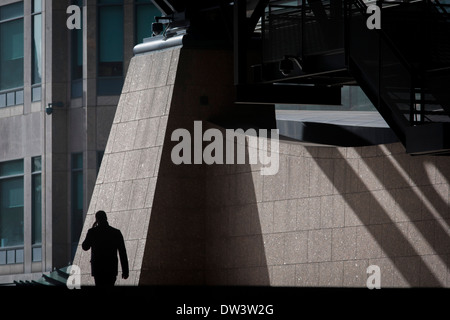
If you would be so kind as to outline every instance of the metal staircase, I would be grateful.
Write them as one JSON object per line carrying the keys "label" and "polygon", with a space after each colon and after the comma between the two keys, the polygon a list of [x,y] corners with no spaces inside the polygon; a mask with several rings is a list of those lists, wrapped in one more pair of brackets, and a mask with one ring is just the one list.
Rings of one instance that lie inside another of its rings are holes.
{"label": "metal staircase", "polygon": [[[385,26],[380,29],[370,30],[365,27],[367,17],[365,4],[360,0],[349,0],[347,4],[347,31],[346,52],[349,71],[355,78],[406,148],[409,154],[446,152],[449,148],[448,129],[450,122],[449,100],[442,88],[448,83],[448,63],[442,58],[447,56],[446,49],[450,38],[441,36],[436,39],[435,27],[444,24],[448,30],[449,24],[440,17],[446,14],[444,6],[428,1],[418,1],[411,3],[388,2],[389,6],[384,9],[382,17]],[[384,5],[380,0],[379,5]]]}
{"label": "metal staircase", "polygon": [[[182,45],[194,45],[202,41],[216,47],[217,43],[234,51],[234,81],[237,104],[324,104],[341,105],[340,88],[344,85],[360,86],[405,147],[408,154],[450,154],[450,90],[446,89],[450,86],[450,6],[442,0],[381,0],[366,2],[362,0],[240,0],[236,1],[210,0],[193,1],[175,0],[152,0],[170,21],[168,29],[182,26],[187,30]],[[369,4],[377,4],[381,13],[381,29],[368,29],[366,20],[372,15],[366,11]]]}
{"label": "metal staircase", "polygon": [[[435,0],[402,2],[392,1],[379,1],[375,2],[381,9],[381,29],[368,29],[366,22],[371,13],[367,13],[367,4],[361,0],[351,0],[309,1],[303,0],[301,5],[293,6],[282,4],[278,1],[270,2],[263,20],[263,69],[261,82],[280,82],[287,81],[311,85],[330,85],[355,84],[359,85],[404,145],[409,154],[430,154],[445,153],[450,150],[450,90],[447,89],[450,84],[450,7]],[[287,58],[298,60],[298,66],[288,75],[274,72],[277,64]]]}

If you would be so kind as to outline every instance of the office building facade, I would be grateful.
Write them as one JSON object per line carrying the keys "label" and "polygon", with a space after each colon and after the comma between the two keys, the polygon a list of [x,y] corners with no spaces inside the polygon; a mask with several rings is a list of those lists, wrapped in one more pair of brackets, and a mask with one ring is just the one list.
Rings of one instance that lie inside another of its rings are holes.
{"label": "office building facade", "polygon": [[0,283],[13,283],[15,279],[30,280],[38,278],[45,272],[68,265],[72,261],[109,133],[133,47],[151,34],[151,23],[159,11],[150,1],[107,0],[91,1],[55,1],[49,0],[15,1],[0,1],[0,48],[1,53],[0,124],[0,191]]}

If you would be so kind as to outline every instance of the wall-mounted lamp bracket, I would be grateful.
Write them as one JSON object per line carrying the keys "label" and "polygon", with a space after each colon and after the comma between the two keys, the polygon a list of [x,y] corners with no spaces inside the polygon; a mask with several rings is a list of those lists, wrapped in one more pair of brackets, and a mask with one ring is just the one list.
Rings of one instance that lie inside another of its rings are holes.
{"label": "wall-mounted lamp bracket", "polygon": [[56,102],[52,103],[48,103],[48,104],[45,110],[47,115],[51,115],[52,114],[54,110],[53,109],[54,105],[56,107],[60,107],[60,108],[64,106],[65,105],[61,102]]}

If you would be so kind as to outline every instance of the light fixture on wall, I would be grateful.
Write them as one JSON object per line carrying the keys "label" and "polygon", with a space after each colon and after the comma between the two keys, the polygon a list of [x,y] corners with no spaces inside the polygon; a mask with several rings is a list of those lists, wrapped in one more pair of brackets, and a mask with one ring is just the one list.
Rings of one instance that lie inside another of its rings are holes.
{"label": "light fixture on wall", "polygon": [[54,105],[56,107],[63,107],[63,103],[61,102],[56,102],[52,103],[48,103],[48,104],[45,110],[47,115],[51,115],[52,114],[54,110],[53,109]]}

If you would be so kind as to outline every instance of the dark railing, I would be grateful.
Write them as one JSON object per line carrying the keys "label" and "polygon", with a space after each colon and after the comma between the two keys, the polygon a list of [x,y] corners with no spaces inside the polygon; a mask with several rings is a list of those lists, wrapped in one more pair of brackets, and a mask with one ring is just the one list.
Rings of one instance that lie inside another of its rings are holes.
{"label": "dark railing", "polygon": [[449,20],[450,19],[450,15],[448,11],[450,9],[450,5],[441,3],[437,0],[433,0],[431,1],[435,4],[435,8],[441,13],[443,18],[447,20]]}
{"label": "dark railing", "polygon": [[338,50],[343,50],[344,45],[343,40],[344,33],[343,26],[343,2],[338,6],[332,6],[329,0],[319,2],[303,0],[302,5],[297,6],[285,5],[276,1],[268,4],[267,11],[262,20],[263,42],[263,61],[268,62],[279,61],[285,56],[295,56],[302,59],[306,56],[329,53]]}
{"label": "dark railing", "polygon": [[[431,37],[436,36],[437,20],[447,19],[441,15],[448,16],[446,6],[436,1],[415,1],[415,12],[411,10],[410,4],[396,1],[377,1],[376,3],[381,10],[388,10],[390,16],[381,14],[390,25],[385,25],[380,29],[369,30],[365,27],[367,5],[361,0],[348,0],[346,8],[347,21],[346,34],[346,52],[362,70],[366,77],[376,79],[378,85],[372,84],[372,88],[378,93],[378,106],[383,102],[393,109],[392,113],[401,114],[409,121],[402,126],[412,126],[432,122],[450,122],[448,106],[449,96],[441,93],[436,85],[437,81],[432,82],[429,70],[431,65],[450,66],[442,57],[450,53],[449,48],[441,46],[447,45],[450,34],[444,36],[440,35],[437,42],[443,45],[434,49],[426,44],[430,42]],[[378,65],[378,76],[372,73],[377,71],[367,67],[369,57],[373,57],[371,63]],[[418,37],[412,27],[418,23],[422,33]],[[364,55],[363,42],[374,52]],[[448,21],[440,32],[450,32]],[[400,24],[405,24],[401,32],[394,32]],[[358,43],[350,47],[351,39],[356,39]],[[431,62],[433,55],[438,55],[440,59]],[[448,73],[449,68],[440,68],[439,70]],[[397,16],[398,13],[404,13],[410,16]],[[404,35],[407,40],[398,39]],[[421,21],[415,20],[418,15]],[[391,36],[396,37],[394,42]]]}
{"label": "dark railing", "polygon": [[369,15],[367,12],[367,7],[362,0],[349,0],[346,14],[348,26],[346,35],[348,38],[346,52],[348,52],[348,56],[362,72],[365,76],[365,80],[369,82],[370,89],[378,93],[376,107],[379,109],[387,105],[391,108],[395,118],[402,123],[403,129],[410,124],[414,123],[416,110],[414,71],[412,67],[385,32],[381,29],[367,29],[366,22]]}
{"label": "dark railing", "polygon": [[366,22],[371,13],[367,13],[367,4],[361,0],[323,1],[317,0],[302,0],[301,5],[291,6],[278,1],[270,1],[262,20],[263,46],[263,63],[277,63],[287,56],[297,57],[302,62],[306,58],[322,56],[341,52],[345,54],[348,71],[359,69],[357,80],[366,82],[362,86],[373,103],[379,108],[385,109],[386,116],[392,118],[401,128],[432,122],[450,122],[450,93],[442,92],[437,85],[442,73],[450,78],[450,31],[450,6],[435,0],[413,0],[409,2],[379,0],[375,2],[382,12],[382,29],[367,29]]}

